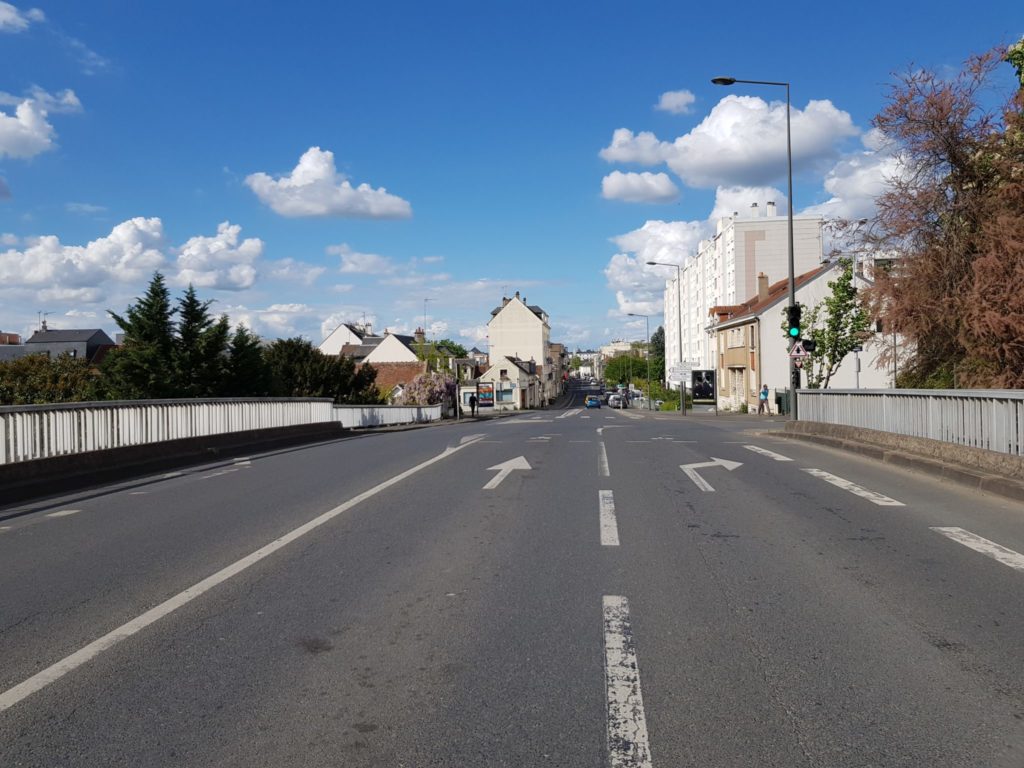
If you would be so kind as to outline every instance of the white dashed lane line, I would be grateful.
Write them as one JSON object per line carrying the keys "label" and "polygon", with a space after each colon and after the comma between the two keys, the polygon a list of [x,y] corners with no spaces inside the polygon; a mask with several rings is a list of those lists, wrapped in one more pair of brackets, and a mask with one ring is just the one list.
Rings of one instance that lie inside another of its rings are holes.
{"label": "white dashed lane line", "polygon": [[49,518],[53,518],[64,517],[76,514],[82,510],[76,509],[65,509],[46,514],[45,516]]}
{"label": "white dashed lane line", "polygon": [[1020,571],[1024,571],[1024,555],[958,527],[931,527],[932,530],[948,538],[987,556],[1003,564]]}
{"label": "white dashed lane line", "polygon": [[879,493],[871,491],[842,478],[819,469],[811,468],[803,468],[803,471],[870,501],[876,505],[885,506],[905,506],[903,503]]}
{"label": "white dashed lane line", "polygon": [[605,445],[602,441],[599,445],[599,475],[602,477],[610,477],[610,470]]}
{"label": "white dashed lane line", "polygon": [[619,546],[619,538],[615,513],[613,490],[599,490],[600,536],[602,546]]}
{"label": "white dashed lane line", "polygon": [[631,625],[627,598],[620,596],[603,596],[607,713],[607,738],[611,768],[652,768],[648,734],[641,690],[637,656]]}
{"label": "white dashed lane line", "polygon": [[744,445],[745,448],[749,450],[777,461],[783,461],[788,462],[793,460],[790,458],[755,445]]}

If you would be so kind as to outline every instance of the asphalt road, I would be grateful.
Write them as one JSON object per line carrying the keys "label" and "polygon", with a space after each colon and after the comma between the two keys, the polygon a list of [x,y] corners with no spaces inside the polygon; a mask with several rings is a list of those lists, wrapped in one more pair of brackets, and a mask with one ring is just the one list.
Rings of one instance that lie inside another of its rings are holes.
{"label": "asphalt road", "polygon": [[583,409],[579,392],[569,406],[504,418],[374,434],[233,460],[0,510],[0,766],[471,766],[756,767],[1024,767],[1024,506],[854,456],[773,436],[778,420]]}

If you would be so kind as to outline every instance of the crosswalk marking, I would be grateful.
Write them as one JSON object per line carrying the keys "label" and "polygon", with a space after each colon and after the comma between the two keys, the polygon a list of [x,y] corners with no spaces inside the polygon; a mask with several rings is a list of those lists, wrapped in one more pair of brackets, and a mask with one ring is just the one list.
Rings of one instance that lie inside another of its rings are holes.
{"label": "crosswalk marking", "polygon": [[931,527],[932,530],[959,543],[996,560],[1001,563],[1017,570],[1024,571],[1024,555],[958,527]]}
{"label": "crosswalk marking", "polygon": [[905,506],[903,503],[879,493],[871,491],[842,478],[819,469],[811,468],[803,468],[803,471],[850,492],[867,499],[876,505],[887,506]]}

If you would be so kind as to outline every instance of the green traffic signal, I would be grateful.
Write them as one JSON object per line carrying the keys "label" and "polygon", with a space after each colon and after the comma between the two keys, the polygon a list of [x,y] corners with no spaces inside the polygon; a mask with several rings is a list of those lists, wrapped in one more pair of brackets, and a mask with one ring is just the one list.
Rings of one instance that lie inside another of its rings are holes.
{"label": "green traffic signal", "polygon": [[800,337],[801,333],[801,328],[800,328],[802,308],[799,304],[791,305],[786,308],[786,313],[788,325],[788,333],[791,338],[796,339]]}

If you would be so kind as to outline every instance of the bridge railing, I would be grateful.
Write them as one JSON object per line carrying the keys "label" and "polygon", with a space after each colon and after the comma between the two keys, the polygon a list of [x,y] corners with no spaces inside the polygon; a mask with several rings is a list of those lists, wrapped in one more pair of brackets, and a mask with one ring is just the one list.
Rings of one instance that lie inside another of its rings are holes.
{"label": "bridge railing", "polygon": [[0,407],[0,465],[85,452],[228,433],[331,422],[335,420],[332,399],[260,398],[256,399],[212,399],[117,401]]}
{"label": "bridge railing", "polygon": [[337,406],[333,409],[337,419],[343,427],[350,428],[384,426],[427,422],[441,420],[443,407],[439,404],[431,406],[389,406],[385,405],[375,406],[371,405],[353,406]]}
{"label": "bridge railing", "polygon": [[1019,456],[1024,455],[1024,391],[1018,390],[799,390],[799,420],[852,426],[951,443]]}

